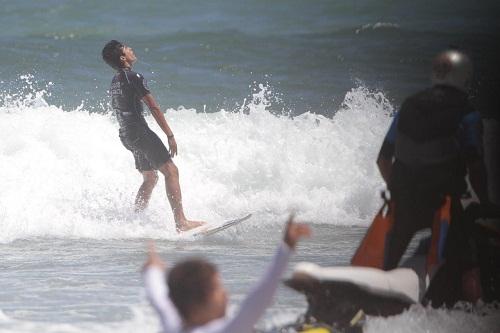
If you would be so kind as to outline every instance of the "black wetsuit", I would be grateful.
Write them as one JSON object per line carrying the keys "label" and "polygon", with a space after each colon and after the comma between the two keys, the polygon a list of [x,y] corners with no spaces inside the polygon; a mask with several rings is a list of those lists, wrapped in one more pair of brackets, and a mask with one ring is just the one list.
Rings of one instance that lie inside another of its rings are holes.
{"label": "black wetsuit", "polygon": [[120,127],[119,136],[123,145],[134,154],[136,168],[140,171],[150,171],[158,168],[170,159],[170,155],[167,149],[160,139],[154,132],[150,130],[143,116],[143,109],[142,98],[150,92],[147,86],[146,81],[142,75],[127,69],[120,69],[113,78],[111,85],[110,92],[112,99],[112,106],[115,112]]}
{"label": "black wetsuit", "polygon": [[466,94],[452,87],[438,85],[407,98],[395,118],[381,148],[380,155],[386,159],[395,159],[393,166],[390,183],[391,195],[395,203],[395,222],[387,237],[385,248],[384,269],[396,268],[412,237],[419,230],[431,226],[436,212],[444,201],[445,196],[450,196],[452,200],[451,217],[456,220],[460,215],[461,208],[459,198],[466,190],[466,160],[480,157],[480,117],[470,104]]}

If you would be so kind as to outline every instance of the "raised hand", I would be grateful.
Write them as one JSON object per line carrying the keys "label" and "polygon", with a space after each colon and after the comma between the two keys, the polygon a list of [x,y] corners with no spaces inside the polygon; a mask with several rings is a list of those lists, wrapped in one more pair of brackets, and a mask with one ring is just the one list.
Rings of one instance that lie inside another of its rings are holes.
{"label": "raised hand", "polygon": [[284,241],[291,249],[295,249],[297,242],[302,238],[309,238],[311,235],[311,230],[309,226],[303,223],[299,223],[295,222],[293,213],[291,214],[287,222],[286,228],[284,234]]}
{"label": "raised hand", "polygon": [[148,244],[148,257],[143,267],[144,270],[151,266],[154,266],[160,268],[164,270],[166,266],[165,262],[161,259],[156,250],[156,247],[154,241],[150,241]]}

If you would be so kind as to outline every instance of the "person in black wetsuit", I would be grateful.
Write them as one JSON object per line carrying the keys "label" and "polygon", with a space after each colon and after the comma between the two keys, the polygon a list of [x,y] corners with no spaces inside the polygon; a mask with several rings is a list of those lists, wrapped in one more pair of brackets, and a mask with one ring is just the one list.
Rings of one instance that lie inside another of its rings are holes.
{"label": "person in black wetsuit", "polygon": [[466,174],[480,203],[489,205],[487,190],[485,169],[482,156],[481,137],[481,120],[479,114],[470,104],[466,90],[472,75],[472,64],[466,55],[453,49],[439,54],[433,62],[433,86],[406,99],[395,116],[378,155],[377,164],[395,203],[395,222],[387,236],[384,255],[384,269],[388,270],[396,268],[411,239],[418,230],[432,226],[434,215],[443,203],[446,196],[451,197],[451,214],[452,224],[460,219],[462,209],[460,199],[467,189]]}
{"label": "person in black wetsuit", "polygon": [[[157,103],[151,93],[144,78],[141,74],[132,71],[132,66],[137,59],[132,48],[112,39],[105,46],[102,51],[103,60],[117,71],[111,83],[110,92],[112,100],[112,106],[115,112],[120,126],[119,135],[122,144],[133,153],[136,168],[143,174],[143,182],[137,194],[135,202],[136,210],[143,210],[147,205],[158,179],[157,169],[164,175],[167,195],[174,217],[177,231],[182,232],[202,225],[204,222],[186,220],[183,209],[178,170],[171,157],[177,155],[177,145],[174,135]],[[148,126],[144,118],[142,102],[147,105],[156,121],[168,139],[169,151],[158,137]]]}

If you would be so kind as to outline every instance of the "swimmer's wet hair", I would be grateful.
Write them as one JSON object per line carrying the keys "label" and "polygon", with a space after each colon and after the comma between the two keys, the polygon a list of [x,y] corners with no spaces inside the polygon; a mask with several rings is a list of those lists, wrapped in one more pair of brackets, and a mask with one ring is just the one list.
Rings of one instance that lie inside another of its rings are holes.
{"label": "swimmer's wet hair", "polygon": [[102,51],[102,57],[105,62],[110,66],[116,70],[120,69],[122,67],[122,63],[120,59],[120,58],[123,54],[123,49],[124,45],[116,40],[110,40],[104,47]]}
{"label": "swimmer's wet hair", "polygon": [[197,258],[192,258],[176,264],[170,271],[167,278],[167,282],[169,289],[169,296],[184,320],[188,320],[193,311],[204,307],[213,288],[213,278],[217,272],[216,267],[212,264],[203,259]]}

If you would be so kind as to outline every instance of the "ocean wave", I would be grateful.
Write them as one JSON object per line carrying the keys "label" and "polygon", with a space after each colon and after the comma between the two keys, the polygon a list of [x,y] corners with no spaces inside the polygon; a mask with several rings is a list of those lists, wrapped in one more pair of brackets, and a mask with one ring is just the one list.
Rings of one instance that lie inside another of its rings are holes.
{"label": "ocean wave", "polygon": [[[180,170],[185,209],[189,217],[218,221],[253,212],[261,217],[253,223],[269,223],[294,208],[303,218],[316,222],[340,225],[366,225],[379,204],[377,192],[382,186],[374,161],[393,108],[382,92],[373,92],[360,85],[346,93],[342,106],[332,118],[306,112],[294,118],[271,110],[269,87],[261,85],[249,101],[245,101],[238,110],[207,113],[181,107],[167,110],[166,115],[177,139],[180,155],[174,159]],[[0,198],[0,242],[36,237],[89,238],[176,238],[174,225],[163,187],[158,185],[147,210],[140,214],[132,212],[133,198],[142,179],[134,168],[133,156],[120,145],[116,123],[112,114],[88,113],[83,105],[73,110],[66,110],[46,103],[43,90],[16,96],[3,96],[0,108],[0,132],[4,138],[0,141],[0,172],[4,179]],[[151,116],[146,118],[153,130],[165,139]]]}
{"label": "ocean wave", "polygon": [[355,30],[355,33],[358,34],[364,31],[369,30],[389,29],[399,29],[400,25],[395,23],[385,22],[378,22],[374,24],[366,24]]}
{"label": "ocean wave", "polygon": [[485,304],[479,304],[476,306],[467,305],[467,309],[461,309],[460,304],[452,310],[446,309],[434,309],[430,307],[427,308],[420,305],[415,305],[400,315],[394,316],[388,318],[376,317],[370,318],[365,325],[363,332],[371,333],[392,331],[405,332],[458,332],[479,332],[483,333],[495,332],[498,327],[498,323],[500,319],[500,312],[496,306]]}

